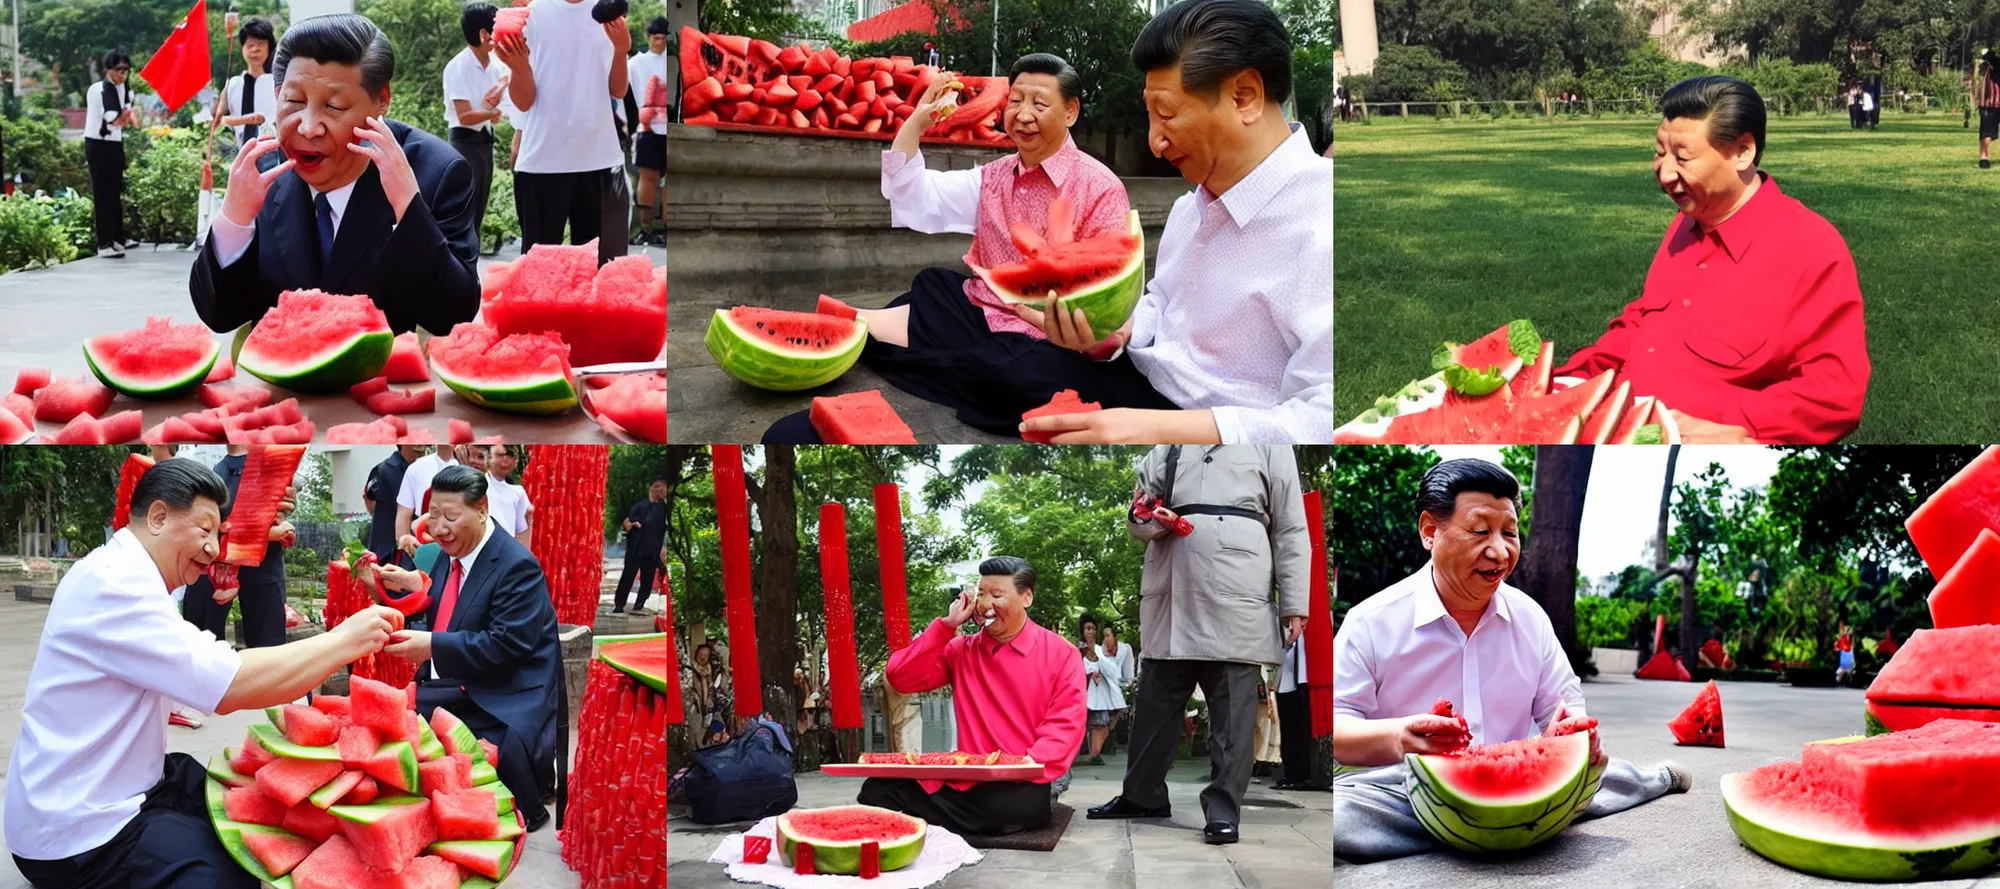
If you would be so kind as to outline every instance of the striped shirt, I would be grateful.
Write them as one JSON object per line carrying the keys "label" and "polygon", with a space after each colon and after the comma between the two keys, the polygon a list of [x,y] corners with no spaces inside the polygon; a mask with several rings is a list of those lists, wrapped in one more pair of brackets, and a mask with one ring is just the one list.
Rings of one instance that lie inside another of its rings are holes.
{"label": "striped shirt", "polygon": [[1995,74],[1992,68],[1992,63],[1988,63],[1987,72],[1980,79],[1978,86],[1979,91],[1978,106],[1982,108],[2000,108],[2000,81],[1994,80]]}

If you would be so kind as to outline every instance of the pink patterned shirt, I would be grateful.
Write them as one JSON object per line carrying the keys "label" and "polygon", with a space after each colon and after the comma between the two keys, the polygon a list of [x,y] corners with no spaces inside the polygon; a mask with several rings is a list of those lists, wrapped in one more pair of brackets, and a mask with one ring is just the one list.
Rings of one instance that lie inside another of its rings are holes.
{"label": "pink patterned shirt", "polygon": [[[926,233],[971,233],[975,236],[968,260],[988,269],[1022,259],[1009,234],[1014,223],[1022,221],[1039,232],[1046,232],[1049,206],[1058,193],[1067,193],[1074,204],[1078,239],[1127,230],[1130,204],[1122,181],[1104,164],[1080,150],[1070,138],[1062,148],[1036,168],[1025,168],[1018,153],[968,170],[934,171],[926,168],[921,151],[913,158],[893,149],[883,153],[882,193],[891,203],[892,225]],[[983,310],[990,330],[1044,338],[1043,332],[1018,318],[976,275],[964,284],[965,295]]]}
{"label": "pink patterned shirt", "polygon": [[[1051,784],[1068,771],[1084,737],[1087,714],[1083,661],[1076,648],[1059,635],[1028,620],[1020,634],[1003,644],[984,633],[963,637],[940,618],[889,659],[886,676],[892,688],[903,694],[916,694],[951,684],[959,750],[967,752],[1000,752],[1027,756],[1046,767],[1034,783]],[[936,793],[946,782],[927,780],[920,782],[927,793]],[[954,790],[970,790],[977,782],[950,782]]]}

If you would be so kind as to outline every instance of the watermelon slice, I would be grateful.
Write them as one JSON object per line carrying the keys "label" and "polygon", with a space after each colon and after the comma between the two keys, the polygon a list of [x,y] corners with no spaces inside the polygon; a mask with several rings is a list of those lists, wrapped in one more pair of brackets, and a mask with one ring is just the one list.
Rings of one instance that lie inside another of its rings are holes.
{"label": "watermelon slice", "polygon": [[309,801],[290,807],[287,811],[281,827],[292,833],[309,838],[317,843],[323,843],[343,833],[342,822]]}
{"label": "watermelon slice", "polygon": [[[1075,389],[1065,389],[1057,392],[1048,404],[1024,412],[1023,421],[1044,416],[1094,412],[1102,410],[1098,402],[1083,402]],[[1023,432],[1023,440],[1050,445],[1057,433],[1034,430]]]}
{"label": "watermelon slice", "polygon": [[[218,837],[226,847],[240,843],[244,853],[256,861],[270,877],[278,877],[289,873],[315,850],[319,844],[312,840],[279,828],[250,825],[218,827]],[[242,858],[235,849],[231,849],[233,857]]]}
{"label": "watermelon slice", "polygon": [[414,793],[420,787],[420,776],[418,763],[413,746],[408,741],[393,741],[385,744],[372,756],[361,763],[362,770],[382,784],[407,793]]}
{"label": "watermelon slice", "polygon": [[101,416],[108,411],[116,395],[112,389],[93,381],[81,378],[61,377],[53,380],[35,391],[32,400],[35,420],[53,423],[66,423],[80,415]]}
{"label": "watermelon slice", "polygon": [[333,717],[312,707],[296,705],[287,705],[281,708],[266,708],[267,718],[284,733],[286,738],[296,744],[304,746],[327,746],[335,743],[339,735],[339,725]]}
{"label": "watermelon slice", "polygon": [[401,872],[422,849],[438,839],[430,800],[418,800],[404,803],[378,803],[367,806],[336,806],[328,811],[343,822],[343,830],[362,863],[378,870]]}
{"label": "watermelon slice", "polygon": [[342,772],[341,763],[301,759],[282,759],[259,770],[255,778],[258,789],[288,808],[311,796],[315,791],[340,777]]}
{"label": "watermelon slice", "polygon": [[504,818],[516,812],[516,800],[512,791],[508,789],[504,783],[494,782],[486,785],[479,785],[495,794],[497,812],[498,816]]}
{"label": "watermelon slice", "polygon": [[1610,444],[1624,413],[1631,406],[1631,384],[1621,380],[1610,396],[1600,403],[1585,420],[1578,436],[1578,444]]}
{"label": "watermelon slice", "polygon": [[254,777],[237,773],[229,764],[231,753],[226,747],[224,750],[212,756],[206,766],[207,774],[227,788],[234,788],[254,786]]}
{"label": "watermelon slice", "polygon": [[23,396],[32,396],[36,391],[50,383],[53,379],[52,372],[49,368],[37,367],[22,367],[17,373],[12,393]]}
{"label": "watermelon slice", "polygon": [[344,800],[361,782],[366,776],[359,770],[344,770],[337,776],[307,796],[307,801],[317,808],[326,809]]}
{"label": "watermelon slice", "polygon": [[402,737],[407,728],[404,692],[399,688],[364,677],[351,677],[349,690],[351,717],[354,724],[373,728],[384,734],[385,739]]}
{"label": "watermelon slice", "polygon": [[440,741],[433,732],[429,724],[413,711],[406,713],[406,739],[412,737],[416,738],[415,746],[420,763],[434,761],[447,755]]}
{"label": "watermelon slice", "polygon": [[1703,746],[1721,748],[1726,746],[1719,691],[1715,681],[1711,679],[1689,706],[1668,723],[1678,745]]}
{"label": "watermelon slice", "polygon": [[507,841],[441,841],[431,845],[424,851],[463,867],[478,875],[495,880],[504,880],[511,871],[514,861],[515,844]]}
{"label": "watermelon slice", "polygon": [[1641,679],[1686,682],[1693,679],[1679,660],[1671,656],[1668,651],[1661,649],[1636,673],[1637,677]]}
{"label": "watermelon slice", "polygon": [[374,880],[352,842],[345,835],[335,835],[321,844],[308,858],[297,866],[291,873],[294,889],[372,889]]}
{"label": "watermelon slice", "polygon": [[93,374],[110,388],[133,398],[176,398],[191,393],[205,381],[221,350],[210,331],[202,324],[173,325],[168,318],[149,317],[142,328],[106,334],[86,340],[83,344],[84,357]]}
{"label": "watermelon slice", "polygon": [[2000,623],[2000,533],[1986,527],[1929,594],[1928,603],[1934,626],[1940,629]]}
{"label": "watermelon slice", "polygon": [[587,392],[590,407],[599,423],[645,441],[666,443],[666,377],[664,373],[647,374],[621,374],[607,386]]}
{"label": "watermelon slice", "polygon": [[706,331],[705,344],[710,354],[727,373],[752,386],[773,391],[799,391],[831,383],[853,366],[867,340],[866,322],[817,314],[744,306],[729,309],[717,309]]}
{"label": "watermelon slice", "polygon": [[[267,553],[269,529],[278,521],[278,509],[306,451],[305,445],[257,445],[250,448],[227,521],[232,532],[228,535],[223,561],[240,566],[258,566]],[[296,401],[291,401],[289,410],[297,411]],[[276,749],[266,742],[266,747],[277,753]]]}
{"label": "watermelon slice", "polygon": [[831,297],[825,294],[821,294],[817,297],[815,312],[849,320],[853,320],[859,318],[857,310],[840,300]]}
{"label": "watermelon slice", "polygon": [[1634,396],[1621,415],[1610,436],[1609,443],[1616,444],[1634,444],[1639,442],[1640,428],[1653,423],[1657,400],[1651,396]]}
{"label": "watermelon slice", "polygon": [[265,749],[258,741],[254,735],[255,728],[253,726],[253,735],[246,739],[242,749],[230,757],[230,768],[240,775],[251,776],[265,765],[275,761],[278,757]]}
{"label": "watermelon slice", "polygon": [[[251,740],[246,741],[246,749],[253,742],[280,758],[333,763],[337,764],[341,760],[338,751],[332,746],[308,746],[295,744],[283,736],[276,727],[264,724],[250,726]],[[239,765],[238,772],[244,771]]]}
{"label": "watermelon slice", "polygon": [[393,347],[394,336],[382,311],[366,296],[342,296],[313,290],[284,292],[243,341],[235,359],[241,369],[268,382],[294,391],[317,394],[337,392],[382,373]]}
{"label": "watermelon slice", "polygon": [[431,794],[432,812],[436,820],[438,840],[491,840],[511,838],[501,836],[496,797],[490,790],[476,787],[448,792],[441,791]]}
{"label": "watermelon slice", "polygon": [[917,444],[914,434],[886,400],[878,388],[843,395],[812,398],[810,422],[826,444],[860,445]]}
{"label": "watermelon slice", "polygon": [[460,753],[419,764],[420,785],[418,795],[435,800],[440,793],[448,794],[474,787],[470,775],[472,760],[471,755]]}
{"label": "watermelon slice", "polygon": [[480,758],[478,752],[477,737],[460,719],[443,707],[433,709],[430,725],[445,751],[449,755],[466,754],[473,758]]}
{"label": "watermelon slice", "polygon": [[495,767],[491,762],[480,761],[474,763],[471,772],[471,778],[474,784],[480,786],[496,783],[499,779]]}
{"label": "watermelon slice", "polygon": [[394,339],[390,356],[382,371],[388,383],[406,383],[429,382],[430,376],[415,330],[397,335]]}
{"label": "watermelon slice", "polygon": [[598,645],[597,658],[660,693],[665,695],[667,677],[669,673],[666,635],[662,633],[608,639]]}
{"label": "watermelon slice", "polygon": [[[274,798],[259,787],[241,787],[226,789],[222,795],[224,813],[227,820],[244,823],[277,826],[283,823],[288,805]],[[277,768],[277,764],[273,764],[267,771]]]}
{"label": "watermelon slice", "polygon": [[1987,449],[1971,461],[1928,498],[1906,521],[1906,528],[1917,550],[1934,577],[1942,579],[1976,541],[1982,530],[2000,528],[2000,445]]}
{"label": "watermelon slice", "polygon": [[506,335],[482,323],[456,324],[449,336],[431,338],[426,347],[439,381],[471,402],[490,409],[511,413],[544,415],[565,413],[577,404],[578,392],[570,361],[574,350],[557,335],[541,331]]}
{"label": "watermelon slice", "polygon": [[1495,440],[1512,443],[1545,444],[1572,444],[1578,442],[1583,421],[1613,390],[1614,372],[1606,371],[1592,379],[1566,389],[1520,402]]}
{"label": "watermelon slice", "polygon": [[577,366],[655,360],[664,349],[667,323],[665,278],[656,274],[649,257],[636,254],[615,259],[599,268],[597,244],[593,242],[574,246],[539,244],[510,266],[503,286],[483,302],[481,318],[501,334],[553,333],[570,346],[569,359]]}
{"label": "watermelon slice", "polygon": [[372,728],[360,725],[345,725],[340,730],[336,747],[340,760],[350,768],[358,768],[360,763],[367,761],[380,749],[382,742],[378,732]]}
{"label": "watermelon slice", "polygon": [[1127,231],[1080,241],[1074,239],[1073,222],[1064,217],[1069,204],[1060,196],[1051,208],[1046,244],[1021,261],[987,269],[976,263],[969,252],[966,257],[967,265],[1006,303],[1042,306],[1054,295],[1066,311],[1082,311],[1097,341],[1117,331],[1131,316],[1144,289],[1144,233],[1137,210],[1129,211]]}
{"label": "watermelon slice", "polygon": [[1991,669],[1995,652],[2000,652],[2000,625],[1989,624],[1942,629],[1917,629],[1883,668],[1865,694],[1871,704],[1986,710],[2000,708],[2000,672]]}

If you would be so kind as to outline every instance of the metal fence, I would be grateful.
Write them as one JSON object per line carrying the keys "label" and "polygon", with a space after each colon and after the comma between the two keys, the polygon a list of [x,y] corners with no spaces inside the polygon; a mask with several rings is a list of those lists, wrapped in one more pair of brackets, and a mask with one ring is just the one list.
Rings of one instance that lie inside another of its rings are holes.
{"label": "metal fence", "polygon": [[[1378,116],[1453,119],[1492,117],[1536,117],[1620,115],[1651,115],[1657,107],[1658,97],[1629,99],[1583,99],[1566,102],[1559,100],[1471,100],[1404,102],[1379,102],[1357,101],[1352,107],[1359,118]],[[1942,96],[1914,95],[1884,98],[1883,110],[1919,114],[1936,112],[1955,113],[1963,110],[1964,95]],[[1802,113],[1832,114],[1844,112],[1846,108],[1829,97],[1815,99],[1813,108],[1793,108],[1780,100],[1773,109],[1779,115]]]}

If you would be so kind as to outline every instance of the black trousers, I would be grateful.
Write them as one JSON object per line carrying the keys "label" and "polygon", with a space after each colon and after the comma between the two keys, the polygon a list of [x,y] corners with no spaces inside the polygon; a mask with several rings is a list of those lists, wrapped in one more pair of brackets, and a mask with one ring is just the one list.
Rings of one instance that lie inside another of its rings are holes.
{"label": "black trousers", "polygon": [[1280,742],[1283,779],[1290,783],[1302,784],[1310,782],[1313,745],[1308,688],[1301,683],[1295,691],[1278,693],[1276,697],[1280,727]]}
{"label": "black trousers", "polygon": [[125,238],[124,213],[122,205],[127,159],[123,142],[86,138],[84,142],[85,156],[91,182],[96,240],[100,248],[124,243]]}
{"label": "black trousers", "polygon": [[[428,721],[436,708],[442,706],[460,719],[478,737],[491,743],[497,748],[499,761],[495,767],[500,780],[514,795],[525,824],[532,824],[549,814],[542,800],[544,794],[555,788],[555,769],[552,753],[553,727],[511,727],[477,705],[455,681],[426,679],[419,682],[418,711]],[[424,666],[422,675],[428,675],[428,668]],[[566,718],[565,714],[558,713],[555,718]]]}
{"label": "black trousers", "polygon": [[515,173],[515,197],[522,233],[523,253],[536,244],[562,244],[567,227],[569,244],[580,245],[597,239],[600,264],[626,254],[628,221],[631,201],[623,166],[599,171],[572,173]]}
{"label": "black trousers", "polygon": [[[493,171],[493,153],[494,137],[491,130],[480,130],[453,126],[449,131],[450,143],[471,166],[475,183],[473,206],[475,220],[474,233],[483,232],[483,222],[489,201]],[[483,243],[483,233],[478,239]]]}
{"label": "black trousers", "polygon": [[20,872],[37,889],[257,889],[261,884],[233,860],[217,838],[205,801],[205,769],[198,761],[183,753],[169,753],[164,762],[162,779],[149,791],[139,813],[113,839],[97,849],[61,860],[44,861],[12,856]]}
{"label": "black trousers", "polygon": [[636,578],[638,582],[637,599],[633,606],[635,610],[643,607],[654,588],[656,575],[660,568],[659,562],[638,563],[629,559],[625,561],[615,593],[614,607],[619,610],[624,610],[629,592]]}
{"label": "black trousers", "polygon": [[1052,804],[1049,785],[1020,782],[983,782],[964,792],[944,786],[936,794],[926,793],[915,779],[868,778],[857,795],[857,803],[901,812],[941,825],[958,834],[1004,835],[1045,827],[1051,822]]}
{"label": "black trousers", "polygon": [[[244,648],[274,647],[285,643],[284,587],[280,581],[243,583],[237,598],[242,602],[242,631]],[[184,618],[200,629],[206,630],[227,642],[227,625],[230,608],[229,603],[217,603],[213,600],[214,586],[204,577],[189,585],[184,593],[182,608]]]}
{"label": "black trousers", "polygon": [[1260,670],[1255,664],[1215,661],[1146,659],[1141,674],[1122,796],[1136,805],[1154,809],[1170,804],[1166,779],[1177,754],[1186,706],[1198,684],[1205,695],[1210,723],[1210,756],[1214,777],[1199,796],[1207,821],[1239,824],[1242,799],[1249,786],[1254,760],[1254,739]]}

